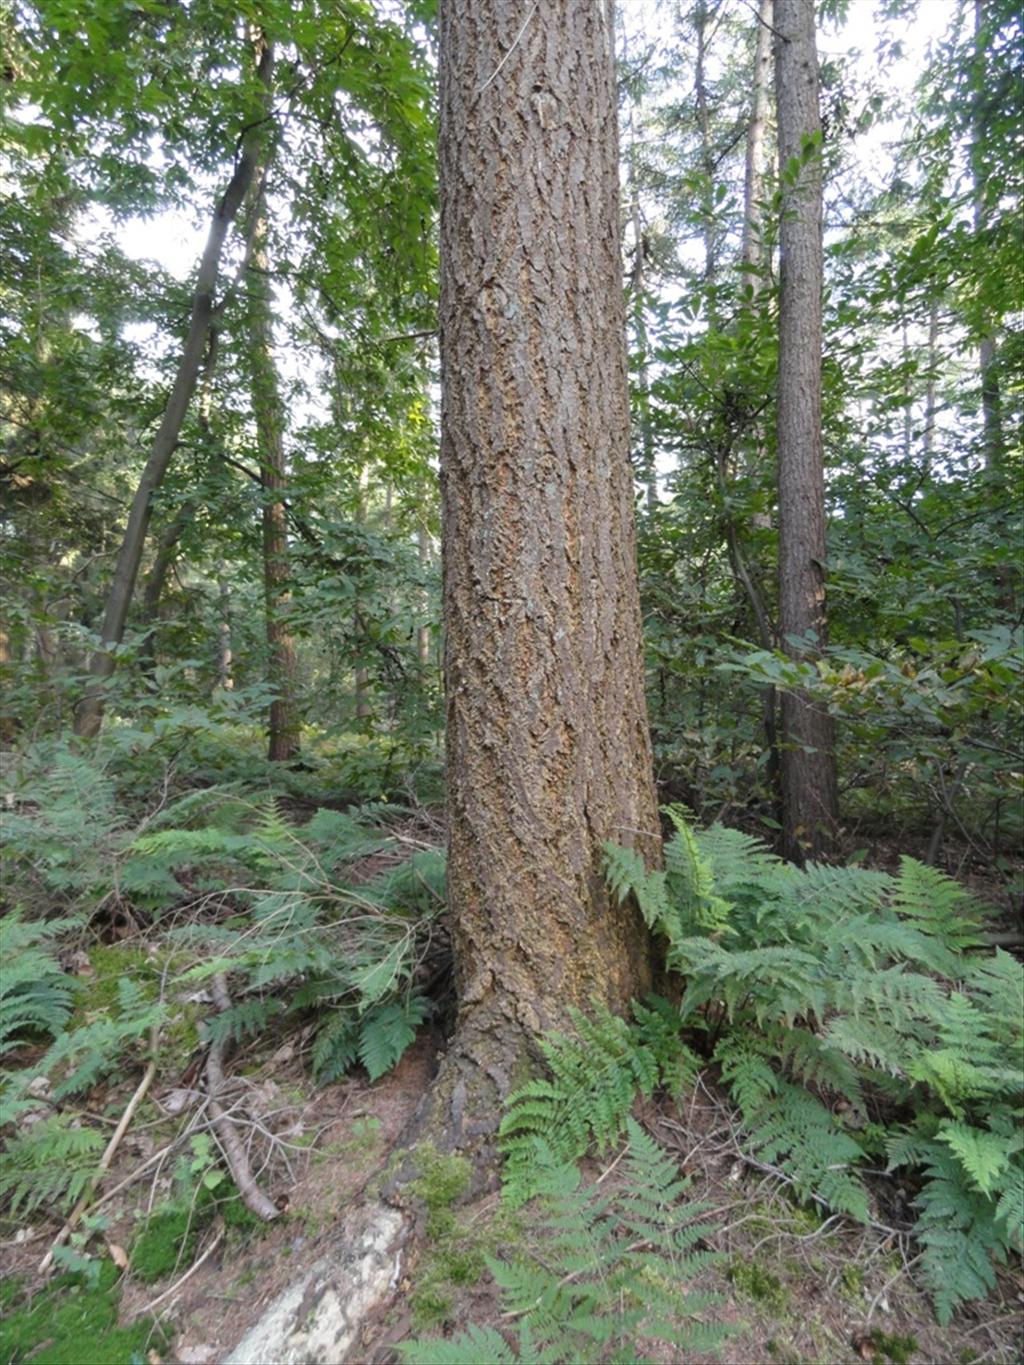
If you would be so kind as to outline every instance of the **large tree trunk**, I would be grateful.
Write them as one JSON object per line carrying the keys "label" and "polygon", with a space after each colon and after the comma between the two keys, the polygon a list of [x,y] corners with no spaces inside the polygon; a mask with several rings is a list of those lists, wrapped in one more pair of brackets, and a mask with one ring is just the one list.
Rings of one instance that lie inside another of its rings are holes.
{"label": "large tree trunk", "polygon": [[261,483],[263,490],[262,529],[266,637],[268,652],[268,680],[273,694],[269,714],[268,758],[272,761],[291,761],[300,753],[300,719],[296,696],[296,656],[288,620],[290,601],[290,578],[287,515],[283,492],[287,487],[287,463],[284,441],[285,416],[274,357],[266,233],[265,199],[261,194],[254,208],[253,254],[248,274],[249,316],[249,343],[253,405],[258,441]]}
{"label": "large tree trunk", "polygon": [[507,1091],[516,1061],[540,1031],[565,1023],[567,1008],[601,1002],[618,1009],[651,982],[651,944],[637,912],[611,904],[600,869],[605,840],[636,845],[652,863],[661,850],[643,686],[620,259],[612,5],[591,0],[549,0],[527,12],[502,0],[441,0],[441,256],[442,465],[449,809],[449,893],[456,960],[459,1030],[447,1065]]}
{"label": "large tree trunk", "polygon": [[[106,685],[115,668],[115,648],[121,642],[137,580],[151,514],[151,498],[161,484],[177,444],[199,376],[215,314],[214,301],[222,253],[229,230],[256,176],[264,132],[262,119],[247,132],[234,173],[215,211],[196,279],[189,326],[173,387],[132,503],[107,599],[100,634],[100,648],[93,653],[89,668],[93,680],[79,704],[75,721],[75,733],[86,738],[95,736],[101,729]],[[258,77],[269,96],[274,62],[272,44],[260,44],[258,60]]]}
{"label": "large tree trunk", "polygon": [[[815,38],[814,0],[775,0],[776,89],[780,164],[782,169],[782,220],[780,232],[780,295],[778,412],[780,629],[785,649],[809,658],[827,642],[825,575],[826,540],[821,422],[821,373],[823,260],[821,155],[813,140],[820,140],[819,77]],[[786,851],[790,857],[821,856],[831,848],[837,824],[837,793],[833,719],[804,693],[785,693],[782,700],[783,749],[781,767]],[[809,643],[809,648],[794,648],[791,636]]]}

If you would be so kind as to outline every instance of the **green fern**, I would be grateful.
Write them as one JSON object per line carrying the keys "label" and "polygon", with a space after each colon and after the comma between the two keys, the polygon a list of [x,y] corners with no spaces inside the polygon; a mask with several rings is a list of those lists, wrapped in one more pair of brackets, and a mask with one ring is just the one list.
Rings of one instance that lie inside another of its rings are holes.
{"label": "green fern", "polygon": [[631,1119],[626,1119],[627,1146],[620,1189],[608,1193],[583,1185],[577,1167],[566,1163],[541,1139],[535,1149],[541,1211],[536,1248],[519,1260],[487,1263],[502,1293],[506,1315],[520,1320],[518,1352],[502,1337],[473,1328],[449,1342],[412,1342],[400,1348],[404,1357],[418,1365],[490,1361],[536,1365],[540,1362],[594,1362],[605,1359],[634,1360],[639,1339],[665,1343],[675,1354],[714,1351],[729,1333],[722,1325],[701,1320],[716,1303],[713,1297],[688,1292],[686,1287],[715,1257],[700,1248],[710,1229],[696,1221],[707,1209],[683,1203],[687,1182],[679,1178],[678,1165]]}
{"label": "green fern", "polygon": [[358,1055],[372,1083],[394,1067],[414,1040],[416,1031],[427,1015],[429,1003],[423,996],[413,996],[407,999],[376,1006],[361,1019],[358,1043]]}
{"label": "green fern", "polygon": [[[1019,1124],[1024,1088],[1024,974],[1007,954],[978,951],[980,913],[964,890],[935,870],[904,857],[897,877],[856,868],[783,865],[749,836],[721,829],[693,831],[677,810],[667,858],[669,908],[660,908],[654,923],[665,936],[667,963],[687,979],[679,1013],[686,1026],[715,1033],[714,1060],[742,1115],[753,1155],[785,1171],[800,1193],[862,1220],[870,1213],[859,1167],[885,1137],[884,1123],[863,1124],[863,1116],[886,1101],[917,1114],[913,1126],[888,1134],[890,1163],[924,1169],[916,1232],[922,1242],[925,1279],[945,1316],[958,1303],[988,1290],[992,1262],[1023,1241],[1022,1145]],[[619,891],[637,895],[644,876],[634,862],[608,855]],[[849,1130],[836,1115],[851,1108],[862,1120]]]}
{"label": "green fern", "polygon": [[51,1094],[56,1101],[86,1091],[104,1075],[122,1065],[125,1048],[145,1038],[165,1020],[166,1010],[162,1004],[147,1001],[137,982],[123,978],[118,983],[118,1000],[115,1010],[110,1015],[61,1034],[39,1063],[37,1069],[42,1074],[55,1074],[60,1077]]}
{"label": "green fern", "polygon": [[512,1096],[499,1131],[505,1161],[504,1194],[513,1207],[526,1201],[537,1192],[537,1144],[542,1144],[563,1162],[576,1160],[593,1146],[603,1151],[621,1135],[638,1092],[649,1097],[660,1084],[679,1088],[683,1075],[695,1073],[697,1062],[675,1031],[669,1031],[663,1007],[650,1002],[636,1010],[633,1026],[600,1007],[592,1021],[576,1011],[571,1012],[577,1036],[554,1035],[541,1042],[550,1078],[531,1081]]}
{"label": "green fern", "polygon": [[19,911],[11,911],[0,920],[0,956],[4,965],[0,975],[0,1058],[29,1037],[40,1034],[59,1035],[69,1017],[73,1002],[74,982],[63,973],[53,954],[53,942],[75,922],[66,919],[34,924],[25,923]]}
{"label": "green fern", "polygon": [[0,1200],[5,1203],[10,1217],[27,1218],[40,1209],[59,1213],[72,1206],[87,1187],[94,1174],[105,1140],[102,1134],[90,1128],[77,1126],[75,1120],[66,1115],[57,1115],[34,1124],[8,1142],[0,1166]]}

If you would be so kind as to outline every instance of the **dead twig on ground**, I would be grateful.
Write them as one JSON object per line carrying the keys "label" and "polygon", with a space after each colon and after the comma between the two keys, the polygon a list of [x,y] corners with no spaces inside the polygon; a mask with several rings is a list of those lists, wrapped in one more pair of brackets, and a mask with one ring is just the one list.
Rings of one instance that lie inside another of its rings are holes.
{"label": "dead twig on ground", "polygon": [[[211,1043],[206,1065],[209,1111],[213,1128],[231,1175],[247,1208],[265,1221],[272,1221],[280,1216],[280,1210],[259,1187],[254,1176],[244,1147],[229,1114],[219,1101],[225,1087],[223,1064],[228,1038],[220,1038]],[[213,977],[213,997],[221,1014],[232,1007],[224,975],[219,973]]]}

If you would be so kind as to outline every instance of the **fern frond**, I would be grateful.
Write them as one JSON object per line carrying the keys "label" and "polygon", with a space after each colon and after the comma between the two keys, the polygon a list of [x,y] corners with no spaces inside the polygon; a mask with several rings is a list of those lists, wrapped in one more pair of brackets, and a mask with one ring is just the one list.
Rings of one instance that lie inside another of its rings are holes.
{"label": "fern frond", "polygon": [[64,1115],[58,1115],[35,1124],[16,1136],[7,1144],[0,1170],[0,1200],[8,1201],[8,1212],[13,1217],[26,1217],[41,1208],[56,1212],[70,1207],[87,1187],[95,1172],[99,1157],[105,1145],[104,1135],[92,1129],[72,1126],[74,1120]]}
{"label": "fern frond", "polygon": [[262,999],[249,999],[237,1003],[207,1020],[204,1027],[205,1034],[211,1042],[219,1042],[228,1039],[238,1043],[245,1038],[257,1036],[264,1031],[272,1018],[285,1012],[286,1007],[283,1002],[273,996]]}
{"label": "fern frond", "polygon": [[1007,1137],[960,1122],[946,1120],[939,1126],[938,1139],[949,1147],[966,1172],[975,1188],[983,1194],[990,1196],[1001,1173],[1008,1168],[1012,1155],[1020,1149],[1020,1142],[1015,1136]]}
{"label": "fern frond", "polygon": [[3,965],[0,975],[0,1056],[4,1055],[25,1038],[35,1034],[59,1035],[71,1012],[75,983],[65,975],[53,954],[53,941],[75,922],[65,919],[42,923],[26,923],[16,909],[0,919],[0,955]]}
{"label": "fern frond", "polygon": [[416,1031],[428,1013],[429,1003],[425,997],[413,996],[408,999],[376,1006],[366,1013],[360,1021],[358,1048],[359,1059],[366,1069],[371,1082],[375,1081],[395,1066],[415,1038]]}
{"label": "fern frond", "polygon": [[893,907],[903,920],[912,922],[925,933],[933,937],[947,952],[950,961],[955,968],[958,955],[981,944],[979,911],[976,903],[960,884],[941,872],[905,855],[900,861],[900,871],[891,897]]}
{"label": "fern frond", "polygon": [[664,1011],[649,1004],[638,1008],[638,1023],[633,1026],[600,1007],[592,1020],[577,1012],[571,1012],[577,1036],[554,1035],[541,1041],[551,1078],[530,1082],[512,1096],[499,1130],[505,1161],[505,1198],[514,1205],[523,1203],[537,1192],[537,1138],[544,1140],[562,1161],[574,1161],[592,1146],[603,1150],[620,1135],[638,1091],[648,1097],[658,1085],[678,1082],[680,1068],[687,1065],[689,1055],[678,1036],[672,1038]]}

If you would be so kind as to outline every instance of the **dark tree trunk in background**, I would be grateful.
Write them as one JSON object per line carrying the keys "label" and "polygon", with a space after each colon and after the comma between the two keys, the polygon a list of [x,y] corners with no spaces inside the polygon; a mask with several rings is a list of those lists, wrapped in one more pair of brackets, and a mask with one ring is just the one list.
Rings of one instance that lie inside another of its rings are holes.
{"label": "dark tree trunk in background", "polygon": [[441,0],[441,259],[442,461],[449,808],[449,893],[456,958],[459,1027],[446,1069],[493,1088],[490,1103],[512,1084],[511,1069],[538,1032],[565,1023],[568,1006],[590,1007],[596,999],[617,1009],[651,983],[651,944],[637,912],[611,904],[601,872],[602,845],[609,839],[638,846],[651,863],[659,857],[660,842],[644,694],[635,552],[620,248],[612,5],[588,0],[548,0],[532,9],[503,0]]}
{"label": "dark tree trunk in background", "polygon": [[[264,131],[261,119],[248,131],[232,178],[217,206],[199,267],[192,303],[190,323],[172,389],[131,506],[106,604],[100,634],[101,644],[89,663],[93,681],[79,704],[75,720],[75,733],[84,738],[96,736],[102,725],[106,684],[116,668],[115,647],[122,641],[142,559],[152,508],[152,497],[161,484],[177,444],[200,373],[215,315],[214,300],[224,243],[257,174]],[[269,94],[273,70],[273,46],[262,44],[258,56],[258,77]]]}
{"label": "dark tree trunk in background", "polygon": [[[974,123],[971,151],[971,163],[973,187],[973,223],[975,235],[980,238],[986,231],[989,219],[987,208],[986,104],[982,96],[981,75],[984,65],[985,23],[984,0],[974,0],[974,31],[975,57],[979,70],[975,80],[976,113]],[[990,475],[1000,476],[1004,451],[1002,403],[998,369],[998,356],[996,340],[991,330],[986,330],[979,342],[979,364],[983,425],[983,447],[986,467]],[[986,318],[987,329],[992,326]]]}
{"label": "dark tree trunk in background", "polygon": [[262,531],[266,643],[268,652],[268,681],[273,692],[268,721],[268,756],[271,761],[288,762],[300,753],[300,717],[296,697],[296,656],[288,619],[290,603],[290,576],[287,513],[284,496],[288,478],[284,438],[285,416],[273,351],[272,300],[268,271],[266,208],[262,194],[255,206],[254,244],[248,277],[249,360],[251,369],[253,409],[257,431],[261,483],[263,492]]}
{"label": "dark tree trunk in background", "polygon": [[[819,78],[815,36],[815,0],[775,0],[775,67],[780,167],[783,179],[780,239],[780,292],[778,412],[780,632],[785,650],[804,658],[811,657],[827,643],[826,584],[826,538],[821,413],[822,294],[823,283],[821,147],[807,141],[820,139]],[[789,857],[819,857],[831,850],[837,825],[837,792],[833,719],[805,694],[782,694],[782,782],[785,848]],[[792,645],[790,637],[812,641],[808,650]]]}

